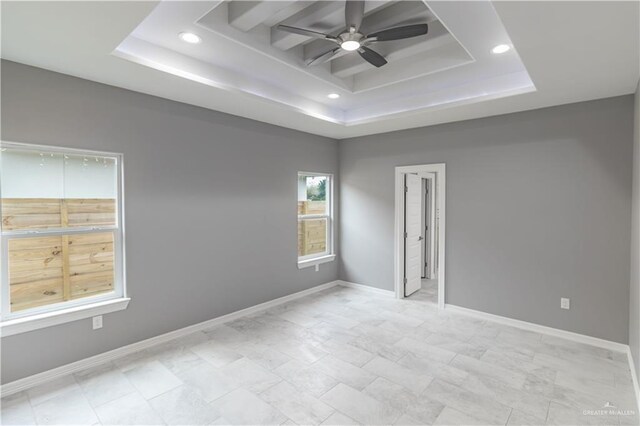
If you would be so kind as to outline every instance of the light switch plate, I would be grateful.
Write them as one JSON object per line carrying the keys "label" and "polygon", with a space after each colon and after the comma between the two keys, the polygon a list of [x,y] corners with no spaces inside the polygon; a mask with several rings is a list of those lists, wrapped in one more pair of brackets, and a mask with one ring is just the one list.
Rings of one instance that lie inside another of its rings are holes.
{"label": "light switch plate", "polygon": [[570,309],[570,299],[568,298],[561,298],[561,308],[564,309]]}

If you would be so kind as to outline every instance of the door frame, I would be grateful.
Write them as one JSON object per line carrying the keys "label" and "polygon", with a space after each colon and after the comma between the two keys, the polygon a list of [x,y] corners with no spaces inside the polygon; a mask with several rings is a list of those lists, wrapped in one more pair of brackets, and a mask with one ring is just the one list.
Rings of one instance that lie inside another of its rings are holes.
{"label": "door frame", "polygon": [[403,166],[395,166],[395,218],[394,241],[394,286],[396,298],[400,299],[404,298],[404,274],[405,252],[404,239],[405,211],[405,174],[409,173],[421,175],[425,173],[436,173],[436,193],[439,219],[438,228],[438,308],[444,309],[445,303],[445,247],[446,191],[446,167],[444,163],[430,164]]}
{"label": "door frame", "polygon": [[422,201],[423,205],[422,226],[423,231],[428,230],[424,234],[423,246],[425,266],[422,269],[423,273],[426,273],[424,279],[428,274],[429,279],[433,279],[435,275],[435,271],[434,267],[435,261],[435,251],[432,246],[434,241],[436,241],[435,235],[436,211],[435,212],[436,176],[434,173],[427,173],[422,177],[423,185],[423,189],[426,195]]}

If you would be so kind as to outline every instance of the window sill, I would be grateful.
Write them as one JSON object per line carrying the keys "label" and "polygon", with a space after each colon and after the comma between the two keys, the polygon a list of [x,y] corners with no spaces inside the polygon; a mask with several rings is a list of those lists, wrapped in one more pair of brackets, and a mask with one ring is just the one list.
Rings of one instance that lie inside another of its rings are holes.
{"label": "window sill", "polygon": [[46,313],[0,322],[0,337],[5,337],[61,324],[126,309],[131,298],[119,298],[86,305],[74,307]]}
{"label": "window sill", "polygon": [[335,254],[330,254],[332,255],[328,255],[316,258],[306,260],[298,262],[298,269],[302,269],[304,268],[311,267],[325,263],[330,262],[335,260]]}

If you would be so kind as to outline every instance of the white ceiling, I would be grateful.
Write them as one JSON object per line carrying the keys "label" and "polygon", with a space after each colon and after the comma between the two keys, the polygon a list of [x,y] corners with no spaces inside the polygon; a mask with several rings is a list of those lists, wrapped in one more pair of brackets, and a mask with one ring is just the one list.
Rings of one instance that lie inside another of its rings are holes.
{"label": "white ceiling", "polygon": [[[343,138],[480,117],[632,93],[639,79],[640,11],[638,2],[546,2],[368,1],[362,31],[373,31],[392,26],[429,21],[429,35],[375,46],[390,62],[377,70],[363,61],[356,54],[346,55],[318,67],[306,67],[304,60],[325,48],[324,42],[290,35],[274,28],[279,22],[337,34],[341,31],[344,2],[312,1],[233,1],[159,2],[2,2],[2,58],[76,76],[329,137]],[[179,31],[193,31],[204,39],[199,45],[188,45],[176,38]],[[490,53],[490,48],[499,43],[513,44],[514,50],[499,56]],[[341,99],[331,101],[325,97],[328,92],[341,93]]]}

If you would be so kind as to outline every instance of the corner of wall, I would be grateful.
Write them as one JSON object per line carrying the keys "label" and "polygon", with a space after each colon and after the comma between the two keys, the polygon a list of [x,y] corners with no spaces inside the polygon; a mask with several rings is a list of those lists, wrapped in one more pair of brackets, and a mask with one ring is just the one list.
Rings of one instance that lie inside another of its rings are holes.
{"label": "corner of wall", "polygon": [[631,263],[629,297],[629,360],[634,382],[634,386],[638,403],[638,407],[640,410],[640,388],[638,384],[638,374],[640,371],[640,80],[634,94],[634,123],[633,146],[633,170],[632,193],[631,254]]}

